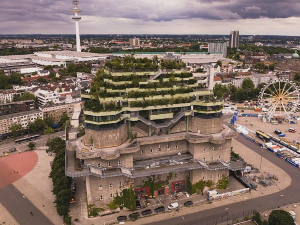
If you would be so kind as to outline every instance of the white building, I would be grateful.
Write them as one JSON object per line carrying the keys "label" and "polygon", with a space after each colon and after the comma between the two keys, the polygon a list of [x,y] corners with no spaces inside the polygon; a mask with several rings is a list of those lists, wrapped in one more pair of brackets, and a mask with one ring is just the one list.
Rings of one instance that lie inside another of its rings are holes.
{"label": "white building", "polygon": [[59,95],[51,91],[41,90],[40,89],[35,92],[35,95],[38,101],[38,105],[41,106],[45,106],[47,103],[52,102],[55,104],[56,104],[60,103],[59,96]]}
{"label": "white building", "polygon": [[140,39],[138,38],[130,38],[129,41],[129,45],[132,46],[140,46]]}
{"label": "white building", "polygon": [[28,129],[27,128],[29,124],[34,122],[37,118],[43,119],[43,113],[39,110],[31,110],[33,111],[29,111],[12,114],[6,115],[0,117],[0,135],[3,136],[3,135],[11,133],[10,127],[14,124],[17,123],[17,124],[21,124],[24,129]]}
{"label": "white building", "polygon": [[18,92],[12,89],[8,89],[10,90],[4,90],[0,91],[0,103],[3,103],[12,102],[14,97],[17,93]]}
{"label": "white building", "polygon": [[257,86],[263,83],[268,83],[272,80],[274,80],[277,78],[272,74],[253,74],[255,75],[245,76],[240,76],[236,77],[232,80],[232,84],[238,88],[241,88],[242,86],[243,81],[248,78],[249,78],[253,81],[255,88],[259,87]]}

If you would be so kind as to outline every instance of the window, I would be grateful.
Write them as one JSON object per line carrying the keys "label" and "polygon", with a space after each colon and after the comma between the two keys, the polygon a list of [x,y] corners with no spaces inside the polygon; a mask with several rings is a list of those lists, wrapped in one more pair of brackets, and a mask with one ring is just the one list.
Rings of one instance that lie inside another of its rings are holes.
{"label": "window", "polygon": [[206,162],[206,158],[204,158],[204,162]]}
{"label": "window", "polygon": [[111,192],[110,197],[111,198],[113,198],[113,194]]}
{"label": "window", "polygon": [[220,177],[220,174],[218,174],[218,177]]}
{"label": "window", "polygon": [[111,162],[108,162],[108,167],[111,167]]}
{"label": "window", "polygon": [[222,150],[222,145],[220,145],[219,148],[219,150]]}
{"label": "window", "polygon": [[171,145],[167,144],[167,150],[170,150],[170,146]]}
{"label": "window", "polygon": [[177,178],[177,174],[175,173],[174,177]]}
{"label": "window", "polygon": [[102,185],[99,185],[99,190],[102,190]]}
{"label": "window", "polygon": [[123,186],[121,181],[120,183],[120,187],[122,187]]}
{"label": "window", "polygon": [[145,153],[144,152],[144,150],[141,150],[141,154]]}
{"label": "window", "polygon": [[99,167],[97,168],[101,168],[101,164],[99,162],[97,166]]}
{"label": "window", "polygon": [[110,188],[114,187],[113,186],[110,182],[109,187]]}
{"label": "window", "polygon": [[103,196],[101,194],[100,198],[101,202],[103,200]]}
{"label": "window", "polygon": [[211,147],[211,150],[214,151],[214,147]]}
{"label": "window", "polygon": [[213,175],[210,175],[211,180],[213,177]]}
{"label": "window", "polygon": [[214,157],[211,157],[212,162],[214,159]]}
{"label": "window", "polygon": [[153,153],[153,149],[151,147],[150,152],[151,153]]}
{"label": "window", "polygon": [[118,161],[118,165],[120,166],[121,165],[121,161]]}
{"label": "window", "polygon": [[218,158],[221,159],[221,156],[219,154]]}
{"label": "window", "polygon": [[159,153],[161,151],[161,147],[159,147],[158,149]]}
{"label": "window", "polygon": [[208,150],[206,149],[208,148],[204,148],[204,151]]}
{"label": "window", "polygon": [[177,146],[176,144],[175,149],[178,149],[178,145]]}

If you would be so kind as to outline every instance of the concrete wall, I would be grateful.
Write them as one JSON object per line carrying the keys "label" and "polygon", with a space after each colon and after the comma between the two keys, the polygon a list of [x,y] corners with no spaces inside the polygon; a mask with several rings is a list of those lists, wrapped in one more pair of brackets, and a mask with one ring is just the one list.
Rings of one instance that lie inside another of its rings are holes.
{"label": "concrete wall", "polygon": [[134,159],[137,160],[146,159],[169,155],[174,155],[178,154],[178,152],[184,153],[188,151],[186,139],[181,141],[167,142],[156,144],[144,145],[140,146],[140,151],[134,154]]}
{"label": "concrete wall", "polygon": [[[97,177],[93,176],[89,176],[87,187],[89,188],[91,199],[89,199],[89,204],[91,204],[95,202],[99,203],[101,205],[107,204],[113,200],[114,199],[109,196],[112,194],[114,198],[116,196],[116,192],[120,193],[123,189],[130,188],[131,184],[133,186],[134,183],[132,179],[124,177],[117,177],[101,179]],[[103,200],[100,200],[101,195],[103,198]],[[120,181],[122,184],[122,186],[120,186]],[[112,187],[110,187],[110,184],[112,184]]]}
{"label": "concrete wall", "polygon": [[226,169],[222,170],[211,171],[203,169],[198,169],[200,170],[191,170],[190,173],[190,180],[192,183],[193,184],[199,182],[197,181],[206,180],[211,180],[215,183],[219,182],[217,181],[223,178],[223,176],[229,176],[229,170]]}
{"label": "concrete wall", "polygon": [[[104,160],[100,158],[87,159],[85,160],[85,164],[89,164],[95,166],[95,167],[108,168],[116,168],[119,166],[124,166],[128,168],[132,168],[133,166],[133,154],[124,154],[126,155],[121,155],[118,159],[114,160]],[[119,160],[121,163],[121,165],[118,164]],[[109,165],[110,162],[110,167]]]}
{"label": "concrete wall", "polygon": [[222,130],[223,126],[223,121],[222,117],[218,118],[212,118],[206,119],[195,117],[191,117],[190,130],[190,131],[194,133],[209,134],[219,133]]}
{"label": "concrete wall", "polygon": [[189,150],[194,157],[194,159],[195,159],[208,162],[214,161],[221,160],[225,162],[229,162],[230,160],[231,140],[226,140],[224,144],[220,145],[209,143],[191,144],[190,142],[189,146]]}
{"label": "concrete wall", "polygon": [[118,128],[114,129],[97,131],[89,129],[85,129],[85,135],[84,142],[85,140],[85,145],[90,146],[90,141],[92,136],[92,138],[94,143],[94,147],[99,148],[105,148],[118,146],[122,144],[127,141],[128,137],[128,131],[127,124],[123,124]]}
{"label": "concrete wall", "polygon": [[172,128],[171,128],[170,132],[171,134],[175,133],[184,132],[186,131],[186,123],[185,121],[181,121],[177,124]]}

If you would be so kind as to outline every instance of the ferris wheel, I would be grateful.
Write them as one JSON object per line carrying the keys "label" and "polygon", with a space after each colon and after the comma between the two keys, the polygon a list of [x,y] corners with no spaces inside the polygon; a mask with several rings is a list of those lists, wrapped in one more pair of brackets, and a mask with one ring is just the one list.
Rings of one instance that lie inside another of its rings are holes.
{"label": "ferris wheel", "polygon": [[274,118],[279,118],[288,120],[292,118],[292,116],[297,110],[300,103],[300,95],[299,90],[296,84],[290,81],[286,80],[279,80],[278,82],[274,81],[271,81],[263,87],[260,93],[259,98],[259,103],[261,108],[264,109],[266,119],[270,122]]}

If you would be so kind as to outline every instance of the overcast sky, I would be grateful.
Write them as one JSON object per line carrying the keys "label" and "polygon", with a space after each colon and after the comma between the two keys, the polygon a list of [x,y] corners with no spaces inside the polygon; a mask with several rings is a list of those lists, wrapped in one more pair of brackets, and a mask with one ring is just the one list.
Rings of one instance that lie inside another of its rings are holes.
{"label": "overcast sky", "polygon": [[[79,0],[79,5],[82,10],[80,25],[80,30],[82,34],[229,34],[230,30],[239,30],[241,34],[258,34],[265,35],[269,34],[286,35],[295,35],[300,36],[300,0]],[[1,0],[0,11],[0,34],[71,34],[75,32],[75,23],[71,20],[72,14],[69,10],[73,7],[72,0]]]}

